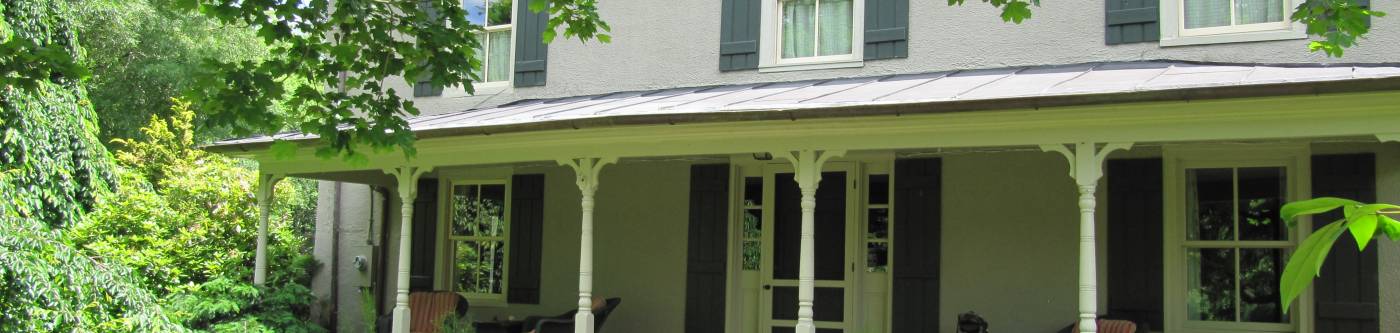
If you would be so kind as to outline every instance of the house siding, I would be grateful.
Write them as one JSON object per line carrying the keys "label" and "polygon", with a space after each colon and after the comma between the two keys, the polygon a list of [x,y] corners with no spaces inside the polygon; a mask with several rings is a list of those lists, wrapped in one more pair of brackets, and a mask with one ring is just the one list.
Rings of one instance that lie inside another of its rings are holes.
{"label": "house siding", "polygon": [[[1396,62],[1400,49],[1400,26],[1394,17],[1378,19],[1369,37],[1339,59],[1329,59],[1322,54],[1307,51],[1306,39],[1171,47],[1160,47],[1157,42],[1105,45],[1105,3],[1098,1],[1049,2],[1033,9],[1035,17],[1020,24],[1004,23],[991,6],[975,2],[955,8],[941,2],[913,2],[909,4],[908,58],[866,61],[863,67],[759,74],[756,70],[720,71],[716,64],[719,60],[721,1],[681,1],[613,0],[599,3],[600,15],[612,26],[612,42],[607,44],[559,38],[549,45],[549,82],[546,86],[508,89],[498,95],[487,92],[469,98],[461,88],[448,88],[441,97],[415,99],[415,103],[428,114],[494,105],[521,99],[557,97],[688,86],[787,81],[1033,65],[1169,59],[1174,60],[1245,63],[1315,63],[1344,62],[1355,63]],[[1393,13],[1400,12],[1400,1],[1375,2],[1375,9]],[[412,91],[406,83],[396,90],[406,94]]]}

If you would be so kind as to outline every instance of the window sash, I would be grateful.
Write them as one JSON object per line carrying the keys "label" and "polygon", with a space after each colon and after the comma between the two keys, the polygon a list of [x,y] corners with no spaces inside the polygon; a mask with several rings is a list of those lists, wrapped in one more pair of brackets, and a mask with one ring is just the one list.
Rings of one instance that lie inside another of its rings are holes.
{"label": "window sash", "polygon": [[1178,9],[1177,20],[1181,36],[1199,36],[1240,33],[1283,30],[1289,30],[1291,23],[1289,18],[1291,0],[1280,0],[1280,6],[1282,7],[1283,19],[1278,22],[1268,22],[1249,24],[1237,24],[1238,17],[1236,12],[1238,0],[1230,0],[1228,6],[1230,23],[1224,26],[1193,28],[1187,28],[1187,19],[1186,0],[1176,0]]}
{"label": "window sash", "polygon": [[[447,186],[446,197],[447,201],[445,217],[442,222],[444,234],[447,235],[441,245],[445,250],[438,253],[444,253],[444,260],[438,261],[445,264],[446,285],[448,289],[454,291],[470,300],[489,301],[493,304],[505,302],[509,288],[509,276],[511,260],[510,246],[511,224],[511,185],[508,180],[494,179],[485,180],[461,180],[449,182]],[[494,236],[468,235],[459,235],[454,232],[452,203],[456,198],[455,188],[459,186],[478,186],[477,193],[481,193],[480,187],[489,186],[502,186],[504,190],[502,200],[501,232]],[[501,243],[502,259],[500,277],[500,293],[465,292],[457,290],[457,283],[458,273],[456,260],[459,249],[458,242],[482,243],[495,242]]]}

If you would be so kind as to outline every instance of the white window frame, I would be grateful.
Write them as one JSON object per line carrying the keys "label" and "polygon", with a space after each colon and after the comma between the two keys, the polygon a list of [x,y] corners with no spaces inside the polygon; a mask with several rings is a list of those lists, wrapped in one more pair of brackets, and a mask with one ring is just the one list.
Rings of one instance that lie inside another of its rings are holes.
{"label": "white window frame", "polygon": [[1257,243],[1255,247],[1275,248],[1284,245],[1288,246],[1285,251],[1290,252],[1311,233],[1312,225],[1310,218],[1300,218],[1296,227],[1286,230],[1290,238],[1286,241],[1186,241],[1186,169],[1207,168],[1285,167],[1286,202],[1310,198],[1310,152],[1307,144],[1269,144],[1240,146],[1169,146],[1164,149],[1164,266],[1164,311],[1166,332],[1238,333],[1246,332],[1312,333],[1313,301],[1311,288],[1302,293],[1292,306],[1288,323],[1261,323],[1192,321],[1187,319],[1187,259],[1185,253],[1189,243],[1199,247],[1206,243],[1213,246],[1234,243],[1233,248],[1250,248],[1249,243]]}
{"label": "white window frame", "polygon": [[[1293,22],[1289,19],[1294,8],[1306,0],[1282,0],[1284,21],[1276,22],[1189,29],[1185,28],[1185,0],[1162,0],[1159,9],[1161,46],[1176,46],[1244,42],[1298,39],[1307,38],[1305,25]],[[1235,20],[1234,9],[1234,0],[1232,0],[1230,17],[1232,24]]]}
{"label": "white window frame", "polygon": [[818,56],[785,59],[781,57],[782,46],[781,35],[782,14],[780,4],[781,0],[763,0],[761,7],[760,50],[759,55],[760,59],[759,72],[777,72],[805,70],[860,67],[863,65],[865,0],[852,0],[852,50],[850,54],[840,55]]}
{"label": "white window frame", "polygon": [[[516,29],[513,28],[518,19],[518,7],[521,0],[513,0],[510,8],[511,23],[495,25],[483,26],[483,30],[480,34],[481,49],[482,73],[481,82],[474,83],[474,87],[478,90],[476,95],[495,93],[512,86],[514,74],[513,69],[515,56]],[[508,56],[506,69],[507,73],[507,78],[501,81],[485,82],[489,65],[488,61],[490,52],[489,33],[509,31],[510,36],[509,45],[510,51]],[[492,0],[483,0],[486,7],[484,11],[485,17],[484,22],[489,24],[489,13]],[[484,92],[481,90],[489,90]]]}
{"label": "white window frame", "polygon": [[[440,288],[450,290],[469,300],[473,306],[504,307],[508,301],[510,267],[512,262],[510,253],[512,190],[511,181],[507,177],[503,179],[455,179],[445,183],[445,188],[442,192],[441,211],[438,228],[440,237],[438,237],[437,250],[442,259],[438,260],[443,283],[439,284]],[[452,199],[454,187],[464,185],[504,185],[503,230],[501,235],[496,237],[480,236],[457,236],[453,234],[452,223]],[[457,241],[501,241],[503,247],[503,258],[501,278],[501,293],[472,293],[460,292],[456,290],[455,246]]]}

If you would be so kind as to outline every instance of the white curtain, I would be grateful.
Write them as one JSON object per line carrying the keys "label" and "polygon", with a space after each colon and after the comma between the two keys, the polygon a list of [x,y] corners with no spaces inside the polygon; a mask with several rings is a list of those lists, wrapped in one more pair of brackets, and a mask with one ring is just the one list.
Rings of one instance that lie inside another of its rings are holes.
{"label": "white curtain", "polygon": [[851,54],[852,49],[852,40],[853,0],[819,0],[820,25],[818,29],[820,50],[818,56]]}
{"label": "white curtain", "polygon": [[1275,22],[1281,22],[1283,19],[1283,5],[1282,0],[1236,0],[1236,24],[1249,24]]}
{"label": "white curtain", "polygon": [[1184,0],[1185,12],[1185,24],[1188,29],[1212,27],[1227,26],[1231,24],[1230,12],[1231,0]]}
{"label": "white curtain", "polygon": [[814,35],[816,28],[816,5],[815,0],[787,0],[781,2],[782,18],[782,58],[793,58],[810,57],[814,55],[815,42]]}
{"label": "white curtain", "polygon": [[511,62],[510,55],[511,40],[510,39],[510,30],[488,33],[489,52],[486,64],[487,72],[486,82],[492,82],[508,80],[510,75],[509,66]]}

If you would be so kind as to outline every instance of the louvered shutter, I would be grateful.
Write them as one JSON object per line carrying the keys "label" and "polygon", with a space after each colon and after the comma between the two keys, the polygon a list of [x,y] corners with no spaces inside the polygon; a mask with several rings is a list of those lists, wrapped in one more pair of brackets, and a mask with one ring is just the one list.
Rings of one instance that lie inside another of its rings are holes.
{"label": "louvered shutter", "polygon": [[1106,45],[1159,41],[1160,37],[1158,0],[1106,0]]}
{"label": "louvered shutter", "polygon": [[941,273],[941,159],[931,158],[927,159],[900,159],[895,162],[895,203],[899,208],[894,215],[894,253],[892,310],[892,327],[894,332],[940,332],[940,293],[939,284]]}
{"label": "louvered shutter", "polygon": [[433,279],[435,270],[437,229],[437,217],[438,183],[436,179],[422,179],[417,183],[418,189],[413,205],[414,213],[412,217],[410,259],[410,289],[416,291],[433,289]]}
{"label": "louvered shutter", "polygon": [[1147,159],[1116,159],[1107,161],[1106,169],[1107,259],[1107,317],[1115,319],[1126,319],[1148,327],[1142,329],[1163,330],[1163,228],[1162,160],[1157,158]]}
{"label": "louvered shutter", "polygon": [[686,289],[684,333],[724,333],[726,276],[729,202],[729,166],[725,164],[695,165],[691,167]]}
{"label": "louvered shutter", "polygon": [[864,40],[864,60],[871,60],[897,58],[906,58],[908,54],[908,42],[909,0],[866,0],[864,25],[865,23]]}
{"label": "louvered shutter", "polygon": [[722,0],[721,29],[719,56],[719,70],[724,71],[754,69],[758,67],[759,57],[760,13],[762,0]]}
{"label": "louvered shutter", "polygon": [[[433,87],[431,84],[431,74],[425,73],[419,77],[414,79],[413,84],[413,97],[422,97],[441,96],[443,89],[442,87]],[[436,8],[433,7],[429,1],[419,1],[419,8],[427,14],[430,20],[437,20],[439,17]]]}
{"label": "louvered shutter", "polygon": [[544,205],[544,175],[540,174],[514,175],[511,182],[510,251],[510,271],[508,297],[508,303],[517,304],[539,304],[542,248],[542,236]]}
{"label": "louvered shutter", "polygon": [[[1358,251],[1351,233],[1343,233],[1327,257],[1320,275],[1313,283],[1316,308],[1315,315],[1315,333],[1379,333],[1378,249],[1374,241],[1363,251]],[[1318,155],[1312,157],[1312,184],[1314,197],[1341,197],[1369,203],[1376,201],[1376,181],[1375,158],[1374,154],[1350,154],[1346,155]],[[1339,212],[1333,211],[1313,218],[1315,228],[1343,218]]]}
{"label": "louvered shutter", "polygon": [[517,30],[515,34],[515,56],[513,86],[520,87],[545,86],[546,82],[546,74],[548,46],[543,40],[542,34],[547,28],[549,17],[549,9],[547,8],[537,13],[531,11],[526,1],[522,1],[517,7],[517,21],[514,26]]}

